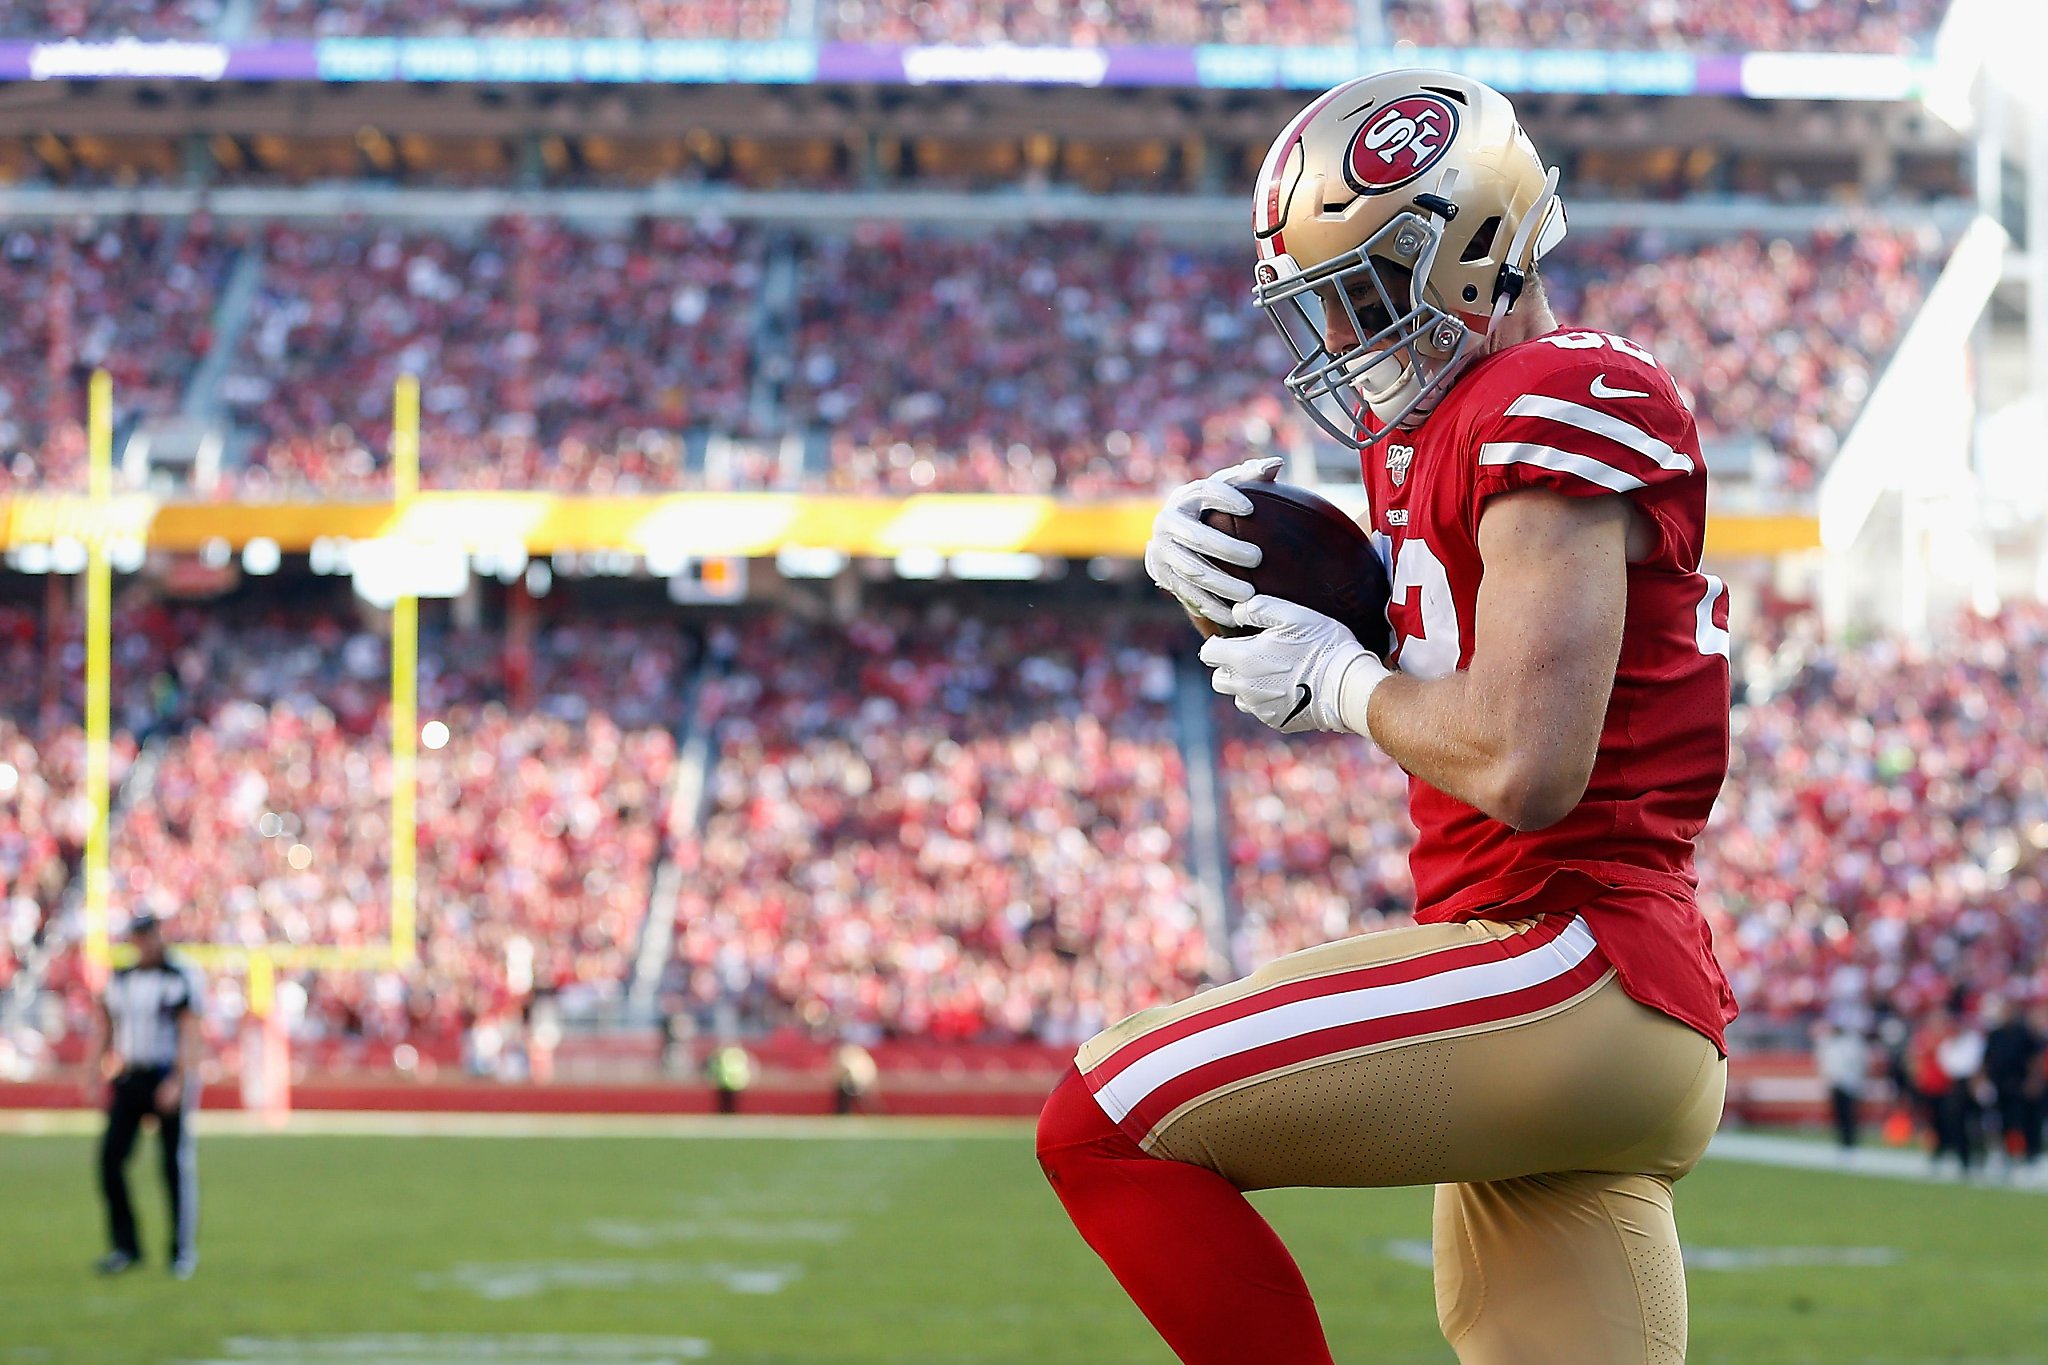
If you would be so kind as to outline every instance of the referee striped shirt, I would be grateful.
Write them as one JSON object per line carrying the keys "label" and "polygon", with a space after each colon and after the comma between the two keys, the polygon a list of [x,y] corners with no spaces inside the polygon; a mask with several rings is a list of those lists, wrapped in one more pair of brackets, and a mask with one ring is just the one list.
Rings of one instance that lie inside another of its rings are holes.
{"label": "referee striped shirt", "polygon": [[203,986],[197,970],[186,964],[169,958],[155,966],[136,964],[116,970],[106,990],[106,1006],[112,1022],[114,1050],[128,1067],[172,1068],[177,1064],[180,1016],[199,1007]]}

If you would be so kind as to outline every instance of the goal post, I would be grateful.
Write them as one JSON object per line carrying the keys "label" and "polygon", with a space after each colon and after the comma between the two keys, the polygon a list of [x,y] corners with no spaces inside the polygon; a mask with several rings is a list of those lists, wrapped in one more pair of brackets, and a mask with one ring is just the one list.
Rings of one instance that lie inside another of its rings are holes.
{"label": "goal post", "polygon": [[104,975],[111,962],[108,922],[110,879],[109,849],[110,749],[111,570],[108,541],[108,512],[112,489],[112,382],[106,369],[94,370],[88,386],[88,452],[90,520],[87,536],[84,719],[85,739],[85,793],[88,815],[83,864],[87,969],[96,978]]}
{"label": "goal post", "polygon": [[[408,966],[416,956],[417,762],[418,729],[417,702],[418,596],[406,591],[393,602],[391,622],[391,663],[390,728],[392,772],[389,935],[389,948],[393,965]],[[419,489],[419,379],[410,373],[397,377],[393,405],[392,459],[397,518],[401,525]]]}
{"label": "goal post", "polygon": [[[394,603],[391,627],[390,725],[392,786],[388,932],[381,942],[353,945],[279,943],[180,943],[180,955],[207,969],[248,970],[252,979],[270,983],[276,970],[377,970],[408,967],[417,957],[416,931],[418,598],[408,593]],[[88,816],[83,863],[83,936],[86,963],[96,979],[131,953],[125,944],[113,944],[110,933],[111,564],[108,556],[112,486],[112,386],[110,374],[100,369],[90,379],[88,420],[90,518],[87,537],[84,721],[86,739],[85,788]],[[396,510],[400,519],[418,492],[420,385],[416,375],[402,374],[394,387],[391,449]]]}

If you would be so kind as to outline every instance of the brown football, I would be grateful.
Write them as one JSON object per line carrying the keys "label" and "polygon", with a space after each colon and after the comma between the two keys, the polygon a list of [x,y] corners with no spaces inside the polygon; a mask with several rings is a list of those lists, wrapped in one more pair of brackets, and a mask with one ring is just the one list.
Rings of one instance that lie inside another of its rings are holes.
{"label": "brown football", "polygon": [[[1386,613],[1391,591],[1386,567],[1365,531],[1340,508],[1310,490],[1288,484],[1255,482],[1239,485],[1254,505],[1251,513],[1242,517],[1211,509],[1202,513],[1202,521],[1232,536],[1258,545],[1264,553],[1260,564],[1252,569],[1218,563],[1218,567],[1250,582],[1259,593],[1281,598],[1328,615],[1348,626],[1364,646],[1384,658],[1391,651],[1391,633]],[[1220,627],[1225,634],[1243,634],[1242,630]]]}

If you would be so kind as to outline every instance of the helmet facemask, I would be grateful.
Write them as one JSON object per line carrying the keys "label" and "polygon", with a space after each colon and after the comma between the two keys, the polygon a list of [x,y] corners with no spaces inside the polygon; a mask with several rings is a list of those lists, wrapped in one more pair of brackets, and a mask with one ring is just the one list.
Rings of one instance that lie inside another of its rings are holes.
{"label": "helmet facemask", "polygon": [[[1259,263],[1253,300],[1268,311],[1298,360],[1283,383],[1323,431],[1350,447],[1365,449],[1404,423],[1420,422],[1432,400],[1475,350],[1475,336],[1460,319],[1422,298],[1443,237],[1443,223],[1434,214],[1409,211],[1396,216],[1355,249],[1305,271],[1283,254]],[[1331,345],[1327,313],[1331,307],[1342,309],[1352,342],[1339,350]],[[1378,418],[1379,431],[1366,431],[1366,411]],[[1403,282],[1395,272],[1405,269],[1410,277]]]}
{"label": "helmet facemask", "polygon": [[[1253,299],[1269,313],[1297,358],[1283,384],[1320,428],[1344,445],[1363,452],[1399,429],[1412,429],[1428,417],[1454,379],[1479,355],[1522,291],[1526,275],[1520,263],[1542,256],[1564,233],[1563,213],[1555,198],[1556,170],[1551,170],[1536,204],[1523,218],[1506,249],[1490,299],[1478,306],[1486,320],[1480,327],[1429,301],[1434,269],[1456,206],[1435,195],[1420,195],[1415,207],[1395,215],[1357,247],[1304,270],[1287,254],[1276,254],[1258,263]],[[1340,350],[1332,346],[1327,313],[1332,306],[1342,310],[1352,341]],[[1488,245],[1479,245],[1480,260],[1492,254]]]}

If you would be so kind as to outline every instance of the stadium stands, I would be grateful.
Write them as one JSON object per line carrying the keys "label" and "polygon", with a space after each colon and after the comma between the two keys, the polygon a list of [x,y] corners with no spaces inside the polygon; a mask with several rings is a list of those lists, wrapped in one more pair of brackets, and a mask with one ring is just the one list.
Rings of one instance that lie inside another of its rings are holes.
{"label": "stadium stands", "polygon": [[189,39],[207,36],[219,22],[225,0],[14,0],[0,8],[0,38],[26,38],[42,40],[135,38],[153,40]]}
{"label": "stadium stands", "polygon": [[[1276,382],[1291,361],[1278,336],[1247,303],[1242,252],[1066,224],[961,239],[884,224],[795,243],[796,314],[786,333],[763,318],[759,295],[768,247],[759,233],[717,222],[643,224],[625,236],[604,236],[550,221],[498,222],[471,239],[385,228],[272,228],[263,290],[222,394],[260,441],[236,491],[371,496],[384,492],[390,380],[405,367],[426,375],[423,475],[427,487],[633,491],[705,486],[684,455],[683,434],[697,428],[742,434],[829,430],[828,457],[803,475],[805,486],[848,492],[1057,491],[1083,497],[1165,487],[1254,451],[1301,442],[1304,425]],[[1548,273],[1565,320],[1629,334],[1652,346],[1694,398],[1707,440],[1767,448],[1757,473],[1766,485],[1804,492],[1830,456],[1943,256],[1939,234],[1864,226],[1789,238],[1748,237],[1679,246],[1650,233],[1611,234],[1574,244]],[[729,487],[765,486],[785,473],[759,463],[726,472]]]}
{"label": "stadium stands", "polygon": [[187,219],[140,218],[53,227],[17,223],[0,235],[0,306],[9,322],[0,335],[0,492],[23,487],[79,489],[84,486],[83,375],[102,366],[113,376],[117,422],[175,411],[193,370],[211,345],[212,306],[239,249],[239,235],[200,216]]}
{"label": "stadium stands", "polygon": [[1996,619],[1966,619],[1924,649],[1883,642],[1830,651],[1797,628],[1782,644],[1757,650],[1770,695],[1737,712],[1732,770],[1700,859],[1703,900],[1738,993],[1754,1016],[1787,1018],[1890,1001],[1908,1015],[1947,1003],[1950,994],[2048,997],[2048,797],[2039,745],[2048,728],[2048,614],[2038,607],[2010,607]]}
{"label": "stadium stands", "polygon": [[725,1001],[753,1020],[932,1038],[1077,1041],[1127,1011],[1185,995],[1210,969],[1186,860],[1187,791],[1167,708],[1173,673],[1156,631],[1074,632],[1071,622],[1042,615],[1018,622],[863,619],[842,631],[768,619],[747,629],[713,703],[721,753],[702,835],[682,841],[684,887],[675,940],[690,999],[700,1009]]}
{"label": "stadium stands", "polygon": [[1293,361],[1278,335],[1249,305],[1245,253],[1233,247],[1193,247],[1069,226],[959,240],[874,225],[852,239],[820,239],[802,260],[790,416],[836,432],[827,484],[850,491],[957,489],[1039,492],[1055,486],[1075,495],[1165,487],[1272,445],[1296,420],[1277,379]]}
{"label": "stadium stands", "polygon": [[1415,834],[1406,814],[1406,777],[1373,750],[1347,737],[1316,735],[1283,737],[1225,704],[1215,707],[1233,893],[1238,914],[1231,946],[1233,960],[1244,968],[1325,941],[1409,922],[1414,892],[1405,859]]}
{"label": "stadium stands", "polygon": [[[717,38],[761,41],[786,37],[869,43],[1070,45],[1240,43],[1331,46],[1357,40],[1360,6],[1349,0],[1150,0],[1142,4],[1005,0],[995,4],[934,0],[908,5],[875,0],[820,0],[815,29],[791,32],[787,0],[517,0],[484,6],[457,0],[316,5],[309,0],[263,0],[256,28],[273,37],[488,35],[506,37]],[[1649,4],[1612,0],[1382,0],[1387,39],[1426,46],[1797,51],[1903,52],[1924,49],[1947,9],[1947,0],[1671,0]],[[119,6],[88,7],[76,0],[44,0],[18,29],[33,34],[203,36],[219,18],[216,0],[127,0]]]}
{"label": "stadium stands", "polygon": [[785,37],[787,0],[521,0],[480,5],[471,0],[364,0],[346,5],[316,3],[312,0],[262,0],[258,29],[276,37],[343,37],[383,35],[611,38],[709,38],[760,41]]}
{"label": "stadium stands", "polygon": [[647,222],[625,236],[598,235],[546,220],[505,220],[470,239],[385,228],[273,228],[268,235],[264,287],[223,392],[231,411],[260,436],[245,486],[361,497],[389,490],[382,457],[388,445],[391,385],[402,370],[423,375],[423,482],[441,488],[545,488],[598,492],[677,487],[682,481],[680,447],[670,434],[695,424],[744,427],[759,268],[756,238],[720,223]]}
{"label": "stadium stands", "polygon": [[930,0],[910,6],[880,0],[827,0],[820,6],[825,36],[844,41],[912,43],[1062,45],[1240,43],[1295,44],[1334,44],[1352,40],[1357,5],[1343,0],[1156,0],[1136,5],[1097,0],[1076,4],[1045,0],[1004,0],[992,5],[968,0]]}
{"label": "stadium stands", "polygon": [[[544,994],[576,1014],[621,997],[662,856],[680,872],[671,978],[688,1009],[747,1023],[902,1038],[1071,1042],[1121,1014],[1310,943],[1404,922],[1410,906],[1403,774],[1355,740],[1278,736],[1222,706],[1212,711],[1234,925],[1212,954],[1189,861],[1192,810],[1171,703],[1180,630],[1143,616],[977,616],[946,608],[922,618],[882,611],[833,627],[767,614],[716,630],[701,717],[715,736],[705,819],[667,804],[696,644],[673,625],[549,626],[522,652],[487,632],[438,632],[429,646],[421,715],[446,720],[449,744],[421,755],[420,965],[411,972],[309,976],[305,1039],[452,1039],[479,1021],[509,1022]],[[2048,611],[2015,607],[1920,651],[1886,643],[1826,651],[1804,617],[1745,651],[1752,701],[1736,710],[1732,776],[1700,849],[1703,901],[1753,1029],[1885,1004],[1912,1018],[1953,995],[2048,998],[2048,797],[2037,756],[2048,713]],[[181,935],[212,941],[368,944],[385,934],[388,775],[380,641],[328,614],[239,620],[189,609],[129,618],[116,759],[117,785],[145,749],[148,797],[116,809],[113,863],[120,902],[177,912]],[[55,728],[40,728],[32,616],[0,613],[10,669],[0,741],[0,985],[65,902],[83,833],[81,737],[64,701]],[[74,961],[51,975],[81,1005]]]}
{"label": "stadium stands", "polygon": [[1391,36],[1422,46],[1458,46],[1573,49],[1583,48],[1851,52],[1908,52],[1926,48],[1948,7],[1948,0],[1688,0],[1436,0],[1384,0]]}
{"label": "stadium stands", "polygon": [[1561,319],[1633,337],[1652,349],[1693,403],[1712,460],[1714,442],[1760,441],[1771,453],[1758,481],[1799,492],[1811,491],[1946,256],[1939,233],[1867,227],[1852,231],[1824,230],[1798,241],[1750,235],[1673,251],[1660,246],[1654,234],[1612,234],[1571,245],[1556,268],[1545,266]]}
{"label": "stadium stands", "polygon": [[[420,710],[448,725],[448,744],[419,756],[419,967],[408,976],[338,972],[311,976],[305,1037],[453,1035],[477,1020],[515,1013],[540,990],[576,1010],[619,995],[647,907],[691,646],[672,626],[561,626],[542,630],[525,649],[457,631],[428,644]],[[136,732],[154,733],[145,792],[115,811],[112,859],[115,903],[171,915],[179,936],[200,942],[368,946],[387,939],[390,771],[383,702],[388,667],[382,641],[324,613],[249,622],[189,610],[125,623],[159,647],[130,651],[115,778],[118,789],[137,753]],[[6,877],[9,943],[27,946],[25,897],[46,918],[75,868],[85,818],[77,799],[82,744],[75,724],[36,745],[10,720],[0,731],[0,787],[15,770],[16,790],[0,794],[0,874]],[[76,961],[61,961],[51,983],[69,989],[74,1017],[82,1005]]]}

